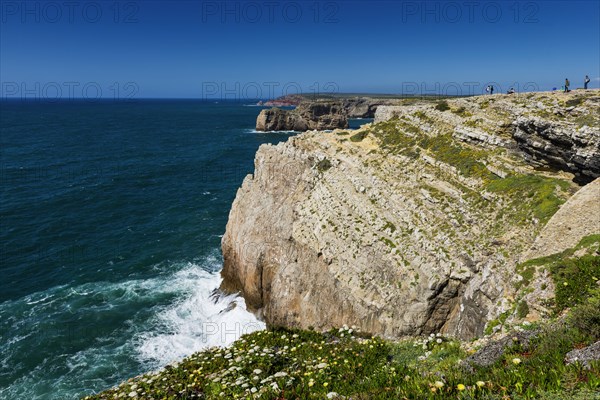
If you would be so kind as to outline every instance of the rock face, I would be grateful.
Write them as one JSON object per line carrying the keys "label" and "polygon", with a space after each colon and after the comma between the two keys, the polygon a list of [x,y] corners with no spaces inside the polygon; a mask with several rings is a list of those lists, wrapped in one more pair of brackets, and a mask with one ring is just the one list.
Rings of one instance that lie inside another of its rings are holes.
{"label": "rock face", "polygon": [[600,136],[597,127],[584,126],[575,131],[571,126],[564,126],[534,117],[519,117],[514,124],[516,129],[513,135],[519,146],[528,157],[529,161],[534,164],[568,170],[576,174],[579,181],[586,183],[600,176]]}
{"label": "rock face", "polygon": [[374,118],[377,108],[384,105],[394,105],[400,103],[400,101],[395,99],[385,99],[365,97],[355,97],[357,98],[344,99],[342,104],[347,113],[349,118]]}
{"label": "rock face", "polygon": [[536,239],[531,248],[524,254],[523,259],[526,260],[539,258],[562,252],[565,250],[575,247],[584,237],[600,232],[600,178],[585,186],[566,202],[549,221]]}
{"label": "rock face", "polygon": [[257,119],[256,130],[261,131],[274,131],[291,130],[295,131],[318,130],[329,130],[339,128],[348,128],[347,114],[342,104],[333,102],[303,102],[295,110],[284,110],[276,108],[266,110],[262,110]]}
{"label": "rock face", "polygon": [[[514,311],[520,277],[515,266],[524,259],[542,228],[565,201],[580,189],[569,172],[536,169],[514,136],[516,120],[545,100],[563,113],[570,96],[561,94],[537,94],[530,97],[500,96],[450,100],[446,111],[437,110],[435,103],[428,102],[398,107],[378,107],[377,124],[367,125],[357,131],[309,132],[290,138],[286,143],[260,146],[255,159],[255,173],[246,177],[233,203],[222,245],[224,261],[222,290],[242,293],[249,307],[257,311],[270,325],[323,329],[348,324],[389,338],[438,332],[466,339],[481,335],[487,322]],[[550,121],[560,127],[570,126],[586,139],[598,134],[598,125],[582,125],[574,114],[565,114],[564,119]],[[598,90],[581,95],[579,115],[583,115],[598,96]]]}

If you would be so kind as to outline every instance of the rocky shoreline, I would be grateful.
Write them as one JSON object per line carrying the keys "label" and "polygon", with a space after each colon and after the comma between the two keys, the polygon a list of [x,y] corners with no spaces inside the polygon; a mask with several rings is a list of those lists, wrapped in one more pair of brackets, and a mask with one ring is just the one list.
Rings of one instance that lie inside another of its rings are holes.
{"label": "rocky shoreline", "polygon": [[600,133],[597,111],[600,90],[581,93],[486,97],[378,108],[375,122],[356,131],[306,132],[277,145],[262,145],[255,156],[255,173],[246,177],[235,198],[222,242],[224,261],[222,290],[242,293],[249,306],[268,322],[267,330],[246,334],[227,348],[212,347],[156,371],[135,377],[85,400],[125,398],[154,399],[280,399],[284,398],[371,399],[445,398],[586,400],[599,398],[600,376],[600,181],[597,168]]}

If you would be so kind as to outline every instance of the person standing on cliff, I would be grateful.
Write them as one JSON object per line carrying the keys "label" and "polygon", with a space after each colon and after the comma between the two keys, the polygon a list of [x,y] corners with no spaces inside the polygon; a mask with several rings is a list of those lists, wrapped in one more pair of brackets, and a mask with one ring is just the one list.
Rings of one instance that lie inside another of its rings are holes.
{"label": "person standing on cliff", "polygon": [[564,92],[566,93],[570,91],[569,89],[570,83],[570,82],[567,77],[565,80],[565,85]]}
{"label": "person standing on cliff", "polygon": [[492,85],[490,85],[490,94],[493,95],[494,90],[494,86]]}
{"label": "person standing on cliff", "polygon": [[588,75],[586,75],[584,81],[584,89],[586,90],[588,89],[588,85],[590,81],[590,79]]}

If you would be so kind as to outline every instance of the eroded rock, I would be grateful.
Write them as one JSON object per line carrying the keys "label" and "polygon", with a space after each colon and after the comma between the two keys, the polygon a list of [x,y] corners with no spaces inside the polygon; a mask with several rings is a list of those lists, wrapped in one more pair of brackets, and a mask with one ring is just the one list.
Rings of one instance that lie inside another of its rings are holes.
{"label": "eroded rock", "polygon": [[568,364],[572,364],[577,362],[582,364],[586,368],[591,368],[591,361],[600,361],[600,341],[598,341],[593,344],[587,347],[580,349],[575,349],[566,354],[565,361]]}

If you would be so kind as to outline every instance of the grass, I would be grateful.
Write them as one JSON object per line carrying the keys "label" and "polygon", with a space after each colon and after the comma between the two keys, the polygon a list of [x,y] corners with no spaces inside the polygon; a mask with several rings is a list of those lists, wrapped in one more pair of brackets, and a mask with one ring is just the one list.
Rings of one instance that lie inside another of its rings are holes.
{"label": "grass", "polygon": [[[553,255],[536,259],[530,260],[517,266],[517,270],[524,278],[520,286],[526,287],[533,277],[536,267],[542,267],[550,271],[555,287],[554,309],[557,315],[564,310],[584,303],[595,296],[600,283],[600,234],[585,236],[575,247]],[[579,256],[574,255],[581,252],[587,253]]]}
{"label": "grass", "polygon": [[516,271],[521,275],[523,279],[517,283],[517,288],[516,286],[517,291],[520,287],[527,287],[531,282],[535,274],[536,270],[535,266],[529,265],[525,265],[521,264],[516,267]]}
{"label": "grass", "polygon": [[465,107],[459,107],[458,109],[454,110],[452,110],[452,112],[460,116],[464,117],[468,117],[472,116],[472,113],[468,112]]}
{"label": "grass", "polygon": [[570,259],[564,259],[554,263],[549,266],[556,288],[555,300],[557,310],[561,310],[579,304],[587,299],[593,288],[597,287],[600,280],[600,256],[594,255],[586,255],[586,256]]}
{"label": "grass", "polygon": [[488,191],[505,195],[512,199],[513,206],[520,210],[522,218],[525,218],[529,211],[541,222],[546,222],[559,209],[560,205],[564,203],[564,198],[558,194],[561,190],[566,191],[569,187],[569,183],[565,181],[537,175],[515,174],[502,179],[493,179],[487,183],[485,189]]}
{"label": "grass", "polygon": [[360,142],[366,138],[369,132],[366,130],[364,131],[362,131],[350,137],[350,141],[353,142]]}
{"label": "grass", "polygon": [[445,111],[450,110],[450,107],[447,101],[443,100],[441,101],[439,101],[435,107],[436,110],[444,112]]}
{"label": "grass", "polygon": [[580,127],[587,126],[592,127],[596,127],[600,126],[600,119],[597,115],[593,113],[588,113],[590,114],[585,114],[577,117],[575,118],[575,122],[579,128]]}
{"label": "grass", "polygon": [[[539,398],[570,399],[574,398],[589,399],[600,389],[600,363],[592,363],[592,369],[586,370],[577,365],[564,365],[565,354],[572,349],[592,343],[594,339],[579,320],[543,330],[532,349],[511,348],[494,364],[488,367],[476,367],[471,372],[460,362],[468,355],[459,342],[437,335],[393,342],[361,334],[347,327],[322,333],[312,331],[274,328],[245,335],[228,348],[213,348],[195,354],[158,372],[131,379],[114,388],[85,398],[94,400],[119,398],[156,399],[320,399],[335,398],[336,394],[357,399],[529,399]],[[596,307],[583,314],[585,319],[598,319],[600,309]]]}
{"label": "grass", "polygon": [[456,168],[463,176],[492,179],[493,175],[485,166],[482,161],[486,159],[488,155],[486,151],[481,150],[477,150],[467,145],[463,145],[456,142],[450,134],[434,136],[422,135],[418,143],[419,147],[433,154],[439,160]]}

